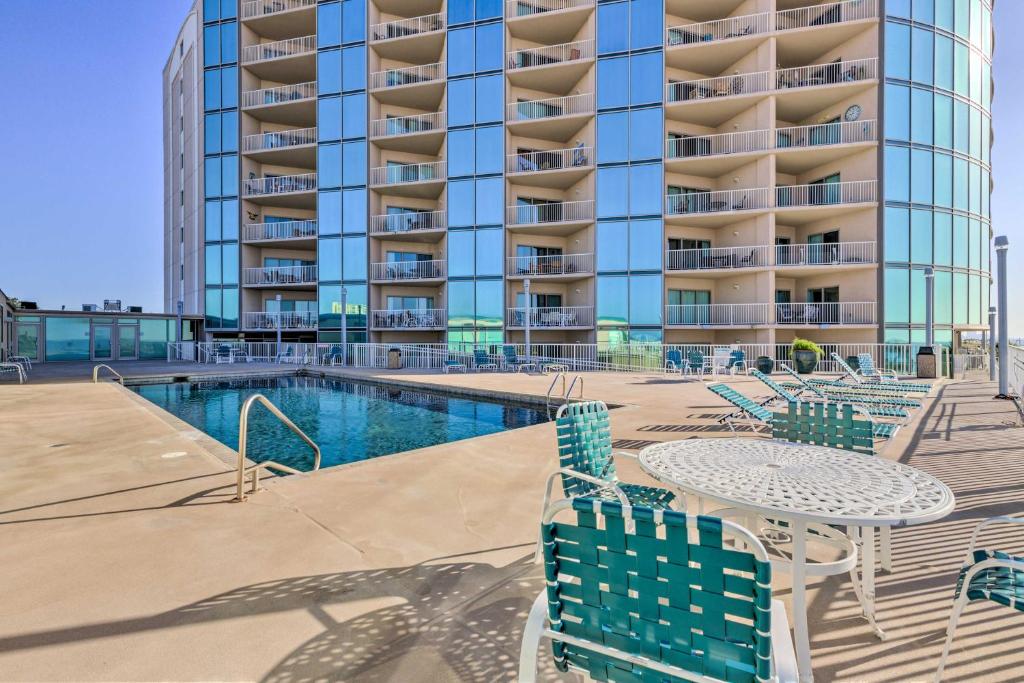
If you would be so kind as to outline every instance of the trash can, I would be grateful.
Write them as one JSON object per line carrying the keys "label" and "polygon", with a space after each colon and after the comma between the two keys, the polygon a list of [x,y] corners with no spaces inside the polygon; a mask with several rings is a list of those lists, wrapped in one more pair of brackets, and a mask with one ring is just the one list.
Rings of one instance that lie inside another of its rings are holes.
{"label": "trash can", "polygon": [[401,350],[398,348],[391,348],[388,352],[388,369],[401,369],[402,367]]}
{"label": "trash can", "polygon": [[916,355],[917,377],[923,379],[935,379],[937,376],[937,367],[936,358],[933,347],[927,346],[922,346]]}

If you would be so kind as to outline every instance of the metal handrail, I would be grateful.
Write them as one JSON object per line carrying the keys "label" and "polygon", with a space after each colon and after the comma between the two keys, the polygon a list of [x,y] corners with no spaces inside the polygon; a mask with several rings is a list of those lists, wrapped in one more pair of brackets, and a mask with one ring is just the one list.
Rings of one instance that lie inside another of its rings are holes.
{"label": "metal handrail", "polygon": [[117,377],[121,385],[124,386],[124,377],[118,372],[110,366],[105,364],[99,364],[94,366],[92,376],[93,383],[98,383],[98,379],[99,371],[103,368],[108,369],[113,375]]}
{"label": "metal handrail", "polygon": [[564,394],[565,401],[567,404],[570,400],[570,397],[574,387],[575,387],[578,381],[580,390],[579,400],[583,401],[583,378],[579,375],[575,375],[572,381],[570,382],[568,390]]}
{"label": "metal handrail", "polygon": [[561,395],[565,396],[566,390],[566,375],[562,372],[557,372],[553,378],[546,395],[546,407],[550,407],[551,400],[551,395],[558,380],[561,379],[562,383],[562,390]]}
{"label": "metal handrail", "polygon": [[247,498],[244,490],[245,476],[248,472],[252,474],[252,482],[249,495],[256,493],[259,489],[259,472],[264,469],[273,469],[290,474],[302,474],[304,473],[291,467],[270,460],[255,464],[248,468],[245,467],[247,444],[248,418],[252,405],[258,401],[285,425],[306,442],[314,450],[314,464],[311,472],[320,469],[321,453],[319,446],[297,426],[279,409],[262,394],[254,394],[247,399],[242,406],[239,419],[238,459],[237,472],[237,495],[234,502],[244,502]]}

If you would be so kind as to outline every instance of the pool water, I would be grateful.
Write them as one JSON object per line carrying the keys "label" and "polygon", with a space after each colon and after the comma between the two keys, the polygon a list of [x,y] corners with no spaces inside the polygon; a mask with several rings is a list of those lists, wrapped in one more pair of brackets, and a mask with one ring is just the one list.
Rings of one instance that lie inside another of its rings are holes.
{"label": "pool water", "polygon": [[[187,383],[145,384],[131,387],[135,392],[229,447],[237,450],[239,413],[243,402],[254,393],[262,393],[321,447],[323,467],[364,460],[389,454],[442,444],[545,422],[549,419],[543,408],[365,383],[313,377],[276,377]],[[304,471],[312,467],[311,449],[263,407],[256,403],[250,411],[248,457],[255,462],[271,459]]]}

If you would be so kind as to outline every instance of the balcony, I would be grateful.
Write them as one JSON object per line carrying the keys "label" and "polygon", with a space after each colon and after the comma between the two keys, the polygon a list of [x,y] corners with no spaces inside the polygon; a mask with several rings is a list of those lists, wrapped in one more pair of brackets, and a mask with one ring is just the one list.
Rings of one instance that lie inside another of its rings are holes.
{"label": "balcony", "polygon": [[771,188],[751,188],[746,189],[681,193],[666,195],[666,216],[685,216],[690,224],[705,216],[723,218],[727,221],[731,219],[730,214],[740,211],[757,211],[766,209],[770,206]]}
{"label": "balcony", "polygon": [[371,264],[371,281],[384,283],[391,282],[411,283],[428,281],[433,282],[445,279],[447,261],[443,259],[434,259],[436,260],[380,262]]}
{"label": "balcony", "polygon": [[865,147],[873,146],[877,141],[876,120],[864,120],[781,128],[776,129],[777,168],[780,172],[795,175],[806,172],[850,154],[853,150],[850,146]]}
{"label": "balcony", "polygon": [[315,8],[317,0],[253,0],[243,2],[241,6],[241,20],[249,28],[259,35],[271,38],[281,38],[313,34],[316,30],[316,13]]}
{"label": "balcony", "polygon": [[242,108],[260,120],[282,124],[305,127],[316,122],[316,106],[317,84],[314,81],[242,92]]}
{"label": "balcony", "polygon": [[315,286],[317,282],[317,265],[303,265],[301,266],[285,266],[244,268],[243,273],[243,285],[253,287],[272,287]]}
{"label": "balcony", "polygon": [[754,327],[769,324],[769,305],[761,303],[743,303],[741,304],[687,304],[666,306],[666,326],[675,327],[696,327],[700,328],[729,327]]}
{"label": "balcony", "polygon": [[446,176],[446,161],[441,161],[414,163],[405,163],[371,168],[370,187],[379,188],[386,187],[389,194],[426,198],[437,198],[444,187]]}
{"label": "balcony", "polygon": [[586,254],[573,254],[538,256],[516,256],[507,258],[507,278],[512,279],[536,278],[545,280],[566,281],[584,278],[594,273],[594,256],[591,252]]}
{"label": "balcony", "polygon": [[255,203],[266,204],[283,207],[302,208],[315,208],[315,195],[317,188],[317,173],[312,173],[246,179],[243,183],[242,196]]}
{"label": "balcony", "polygon": [[279,328],[286,331],[301,330],[313,330],[317,328],[318,320],[318,314],[312,311],[306,312],[285,311],[281,312],[244,312],[242,328],[248,330],[275,330]]}
{"label": "balcony", "polygon": [[445,63],[438,62],[429,64],[389,69],[370,74],[370,88],[379,102],[424,110],[433,111],[438,108],[444,90],[446,74]]}
{"label": "balcony", "polygon": [[440,149],[446,130],[446,117],[444,112],[429,113],[403,116],[396,116],[373,120],[371,124],[371,137],[379,148],[415,153],[436,155]]}
{"label": "balcony", "polygon": [[564,141],[577,132],[594,112],[594,102],[592,93],[587,93],[537,100],[527,100],[509,103],[506,110],[507,126],[513,134],[529,137]]}
{"label": "balcony", "polygon": [[791,224],[813,221],[843,213],[853,208],[857,209],[866,204],[872,204],[876,201],[877,189],[877,180],[862,180],[860,181],[834,182],[804,185],[780,186],[775,188],[775,201],[778,216]]}
{"label": "balcony", "polygon": [[243,232],[243,240],[248,243],[257,242],[275,242],[315,240],[317,236],[317,220],[296,220],[264,223],[252,223],[244,225]]}
{"label": "balcony", "polygon": [[517,184],[560,189],[568,189],[593,170],[593,147],[578,146],[570,149],[563,149],[532,151],[508,155],[506,161],[506,172],[511,180]]}
{"label": "balcony", "polygon": [[318,0],[250,0],[242,3],[242,13],[241,17],[243,21],[294,11],[314,8]]}
{"label": "balcony", "polygon": [[370,42],[379,56],[386,59],[416,62],[425,62],[437,60],[441,54],[444,43],[445,14],[437,13],[385,22],[370,25]]}
{"label": "balcony", "polygon": [[776,70],[775,75],[775,87],[779,91],[777,99],[777,117],[784,120],[795,121],[804,119],[851,96],[854,91],[874,82],[877,77],[877,58],[866,58]]}
{"label": "balcony", "polygon": [[594,200],[580,200],[565,202],[553,202],[541,204],[520,204],[506,207],[506,229],[534,234],[568,235],[593,222],[594,218]]}
{"label": "balcony", "polygon": [[566,38],[577,35],[595,6],[595,0],[506,0],[506,23],[512,36],[518,38],[541,44],[553,44],[561,42]]}
{"label": "balcony", "polygon": [[738,269],[761,268],[769,266],[770,247],[766,245],[751,246],[670,250],[666,252],[666,271],[710,271],[707,276],[713,276],[717,273],[726,274]]}
{"label": "balcony", "polygon": [[[569,306],[567,307],[537,307],[529,309],[529,321],[531,329],[588,329],[593,327],[594,323],[593,306]],[[520,307],[507,308],[506,315],[506,328],[521,329],[525,328],[527,320],[526,308]]]}
{"label": "balcony", "polygon": [[372,310],[371,315],[371,328],[377,330],[444,330],[447,325],[447,318],[446,309],[404,309],[402,310]]}
{"label": "balcony", "polygon": [[768,34],[771,29],[771,14],[766,12],[670,27],[666,31],[666,62],[671,66],[701,73],[719,73],[731,66],[754,48],[751,39]]}
{"label": "balcony", "polygon": [[850,326],[871,327],[877,325],[876,312],[876,304],[871,302],[816,303],[775,303],[777,325],[812,327]]}
{"label": "balcony", "polygon": [[594,40],[586,40],[547,46],[515,50],[507,52],[507,75],[511,84],[536,90],[554,92],[567,90],[581,78],[591,66],[595,56]]}
{"label": "balcony", "polygon": [[876,243],[872,241],[854,242],[799,244],[775,245],[775,263],[777,268],[797,271],[802,275],[808,275],[820,272],[834,272],[838,269],[852,269],[866,267],[873,267],[877,264]]}
{"label": "balcony", "polygon": [[[688,81],[669,82],[666,87],[666,104],[670,108],[686,107],[685,119],[701,125],[715,126],[731,118],[751,106],[751,98],[759,97],[771,91],[773,84],[771,71],[758,72],[715,77]],[[688,106],[700,102],[701,106]]]}
{"label": "balcony", "polygon": [[693,175],[718,176],[733,170],[739,166],[750,161],[750,155],[765,152],[771,148],[771,133],[767,129],[698,136],[671,137],[666,140],[666,166],[669,170],[686,168],[680,171]]}
{"label": "balcony", "polygon": [[446,229],[446,212],[442,210],[375,215],[371,217],[369,234],[395,240],[430,242],[436,242]]}
{"label": "balcony", "polygon": [[846,0],[838,2],[830,2],[792,9],[777,11],[775,21],[777,33],[778,53],[791,62],[806,62],[819,56],[823,45],[841,45],[865,30],[868,24],[876,21],[879,15],[878,0]]}
{"label": "balcony", "polygon": [[261,162],[285,166],[315,167],[316,158],[317,127],[290,130],[265,132],[243,137],[242,152],[250,157]]}
{"label": "balcony", "polygon": [[316,71],[316,35],[307,35],[300,37],[288,38],[276,41],[245,46],[241,53],[241,63],[254,75],[261,79],[278,82],[296,80],[314,75]]}

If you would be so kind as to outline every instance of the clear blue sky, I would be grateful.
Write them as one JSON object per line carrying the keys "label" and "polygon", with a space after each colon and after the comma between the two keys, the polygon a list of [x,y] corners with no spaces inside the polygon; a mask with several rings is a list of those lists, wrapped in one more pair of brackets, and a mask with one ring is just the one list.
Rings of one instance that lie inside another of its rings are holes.
{"label": "clear blue sky", "polygon": [[[0,0],[0,25],[4,26],[7,48],[0,66],[3,100],[0,104],[0,125],[5,132],[4,164],[0,165],[0,204],[8,218],[0,226],[0,287],[13,296],[39,301],[45,307],[74,307],[112,297],[156,311],[162,307],[162,194],[161,71],[180,22],[191,3],[183,0]],[[1014,34],[1024,23],[1024,1],[1000,0],[996,3],[996,78],[993,217],[996,233],[1011,236],[1011,292],[1024,291],[1024,230],[1019,229],[1024,191],[1024,37]],[[1024,305],[1011,312],[1011,334],[1024,337]]]}

